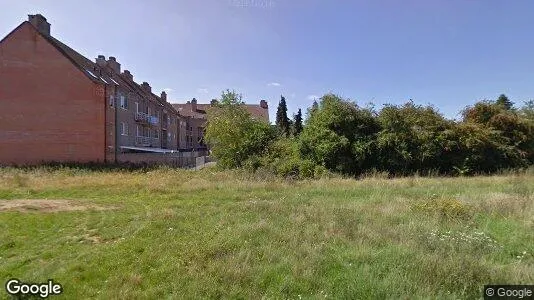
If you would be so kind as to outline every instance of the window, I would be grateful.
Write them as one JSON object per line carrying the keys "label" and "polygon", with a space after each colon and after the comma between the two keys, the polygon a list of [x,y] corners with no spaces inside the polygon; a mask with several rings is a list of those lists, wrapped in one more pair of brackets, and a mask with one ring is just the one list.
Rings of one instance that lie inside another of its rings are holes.
{"label": "window", "polygon": [[128,107],[127,99],[124,95],[120,95],[120,107],[124,109],[127,109]]}
{"label": "window", "polygon": [[121,135],[123,135],[127,136],[128,134],[128,124],[124,122],[121,122]]}
{"label": "window", "polygon": [[139,113],[139,103],[137,102],[135,102],[136,109],[136,113]]}
{"label": "window", "polygon": [[109,99],[109,103],[110,107],[114,107],[114,104],[115,100],[113,95],[110,95]]}
{"label": "window", "polygon": [[137,130],[136,134],[138,137],[142,135],[142,130],[138,124],[136,127],[136,132]]}
{"label": "window", "polygon": [[154,136],[157,140],[159,137],[159,131],[158,130],[154,130]]}

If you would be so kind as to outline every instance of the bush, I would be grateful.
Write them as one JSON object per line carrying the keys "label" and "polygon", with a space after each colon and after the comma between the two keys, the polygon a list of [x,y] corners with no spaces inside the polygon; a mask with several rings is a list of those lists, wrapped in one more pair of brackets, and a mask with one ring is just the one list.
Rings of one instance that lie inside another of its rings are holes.
{"label": "bush", "polygon": [[463,111],[463,120],[459,122],[445,119],[434,107],[417,105],[410,101],[402,105],[386,105],[378,114],[371,108],[363,108],[350,101],[332,94],[323,95],[320,102],[308,110],[308,118],[301,134],[295,137],[279,137],[271,125],[253,120],[243,107],[239,96],[232,92],[225,92],[220,106],[209,111],[209,120],[206,136],[219,165],[224,168],[242,167],[251,171],[270,172],[279,176],[293,178],[318,178],[324,176],[332,176],[332,172],[354,176],[371,173],[391,176],[417,174],[446,174],[465,175],[495,172],[499,170],[525,168],[534,163],[534,122],[531,118],[534,105],[532,101],[518,111],[506,96],[501,95],[498,101],[481,101]]}
{"label": "bush", "polygon": [[449,162],[452,145],[450,141],[450,131],[454,124],[447,120],[432,107],[415,105],[412,101],[400,106],[386,105],[381,111],[378,117],[382,129],[378,135],[377,144],[379,155],[378,169],[387,171],[394,174],[411,174],[415,172],[426,172],[436,169],[441,172],[447,172],[451,167]]}
{"label": "bush", "polygon": [[241,97],[234,92],[227,92],[223,93],[220,104],[208,110],[208,121],[205,138],[210,146],[213,156],[217,159],[219,167],[226,168],[232,168],[241,167],[246,160],[251,156],[263,153],[276,135],[270,125],[264,122],[253,119],[245,109],[242,104]]}
{"label": "bush", "polygon": [[303,158],[311,160],[316,164],[324,166],[331,171],[352,174],[356,174],[373,164],[375,160],[374,153],[374,139],[380,128],[370,109],[362,109],[354,103],[332,94],[327,94],[321,98],[320,104],[313,110],[300,137],[299,146],[299,151]]}

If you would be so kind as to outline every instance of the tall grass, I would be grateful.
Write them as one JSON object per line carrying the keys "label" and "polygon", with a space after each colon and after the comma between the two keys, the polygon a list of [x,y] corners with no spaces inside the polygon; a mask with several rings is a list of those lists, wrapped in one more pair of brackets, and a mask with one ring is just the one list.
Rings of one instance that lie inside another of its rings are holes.
{"label": "tall grass", "polygon": [[0,168],[0,204],[19,199],[67,199],[74,203],[92,204],[107,209],[78,211],[24,212],[0,210],[0,281],[14,277],[33,283],[52,278],[63,285],[66,298],[281,298],[288,299],[311,298],[481,298],[484,284],[534,284],[534,174],[528,171],[492,176],[449,178],[419,176],[389,179],[383,174],[370,174],[358,179],[335,177],[316,180],[288,181],[265,174],[252,174],[241,171],[219,171],[210,168],[197,171],[162,168],[135,170],[92,170],[81,168],[56,167],[26,169]]}

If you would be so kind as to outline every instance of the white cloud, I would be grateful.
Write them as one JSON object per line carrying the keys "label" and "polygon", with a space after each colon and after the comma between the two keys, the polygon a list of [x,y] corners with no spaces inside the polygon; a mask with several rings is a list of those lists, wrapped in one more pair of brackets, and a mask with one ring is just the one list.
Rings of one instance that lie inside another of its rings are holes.
{"label": "white cloud", "polygon": [[281,86],[281,84],[277,82],[273,82],[266,84],[269,86],[273,86],[277,87]]}
{"label": "white cloud", "polygon": [[208,89],[204,88],[198,88],[197,91],[197,93],[205,94],[209,93]]}
{"label": "white cloud", "polygon": [[290,96],[290,98],[295,98],[296,96],[296,94],[295,93],[291,93]]}
{"label": "white cloud", "polygon": [[311,101],[318,100],[320,97],[316,95],[311,94],[313,95],[309,95],[308,94],[307,99]]}

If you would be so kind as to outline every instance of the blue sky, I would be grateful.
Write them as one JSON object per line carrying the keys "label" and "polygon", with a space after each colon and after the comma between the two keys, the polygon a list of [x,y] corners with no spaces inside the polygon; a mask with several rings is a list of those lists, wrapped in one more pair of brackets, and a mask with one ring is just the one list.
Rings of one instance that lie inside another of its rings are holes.
{"label": "blue sky", "polygon": [[42,0],[10,1],[0,0],[0,33],[2,37],[27,18],[27,14],[42,13],[52,25],[52,35],[91,59],[100,54],[117,57],[123,68],[131,71],[136,81],[150,83],[155,93],[167,88],[171,102],[184,102],[194,97],[203,103],[220,96],[222,89],[234,89],[242,94],[247,103],[259,103],[260,99],[268,99],[272,121],[281,93],[286,97],[290,113],[309,107],[313,98],[330,91],[362,104],[373,102],[378,109],[385,103],[402,103],[409,99],[421,104],[434,104],[446,117],[455,118],[460,109],[481,99],[493,99],[503,92],[518,104],[534,98],[534,1],[512,0],[394,0],[372,1],[294,0],[221,0],[87,1]]}

